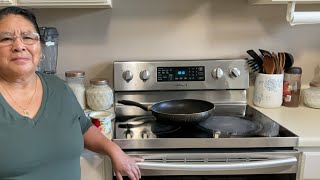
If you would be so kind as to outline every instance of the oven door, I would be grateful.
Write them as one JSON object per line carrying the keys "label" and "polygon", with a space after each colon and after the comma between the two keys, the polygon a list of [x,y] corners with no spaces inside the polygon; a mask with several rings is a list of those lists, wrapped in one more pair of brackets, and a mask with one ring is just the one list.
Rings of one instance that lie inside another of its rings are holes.
{"label": "oven door", "polygon": [[170,179],[190,179],[212,179],[245,180],[249,179],[252,180],[259,179],[286,180],[296,179],[296,175],[298,168],[300,153],[293,150],[287,150],[289,151],[247,152],[170,152],[166,151],[160,152],[127,152],[128,155],[133,156],[139,156],[144,158],[144,162],[137,163],[142,173],[143,179],[168,179],[170,176]]}

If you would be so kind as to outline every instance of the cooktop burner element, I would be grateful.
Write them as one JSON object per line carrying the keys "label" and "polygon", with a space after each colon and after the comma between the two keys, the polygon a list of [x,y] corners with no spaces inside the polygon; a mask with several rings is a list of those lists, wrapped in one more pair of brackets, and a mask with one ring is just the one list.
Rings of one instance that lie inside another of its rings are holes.
{"label": "cooktop burner element", "polygon": [[125,123],[121,123],[117,126],[120,128],[133,129],[138,129],[142,127],[144,131],[148,131],[151,130],[150,134],[151,133],[152,133],[157,136],[158,136],[171,133],[176,131],[180,129],[180,126],[176,124],[169,124],[159,121],[158,122],[154,116],[143,116],[141,117],[137,117],[130,119],[126,122]]}
{"label": "cooktop burner element", "polygon": [[[212,138],[214,133],[205,131],[198,127],[197,123],[173,123],[162,121],[157,120],[154,116],[142,116],[141,117],[137,117],[130,119],[125,122],[117,123],[117,134],[123,138],[128,139],[140,139],[163,138]],[[138,134],[148,134],[146,135],[140,135]],[[129,131],[130,135],[128,136]]]}

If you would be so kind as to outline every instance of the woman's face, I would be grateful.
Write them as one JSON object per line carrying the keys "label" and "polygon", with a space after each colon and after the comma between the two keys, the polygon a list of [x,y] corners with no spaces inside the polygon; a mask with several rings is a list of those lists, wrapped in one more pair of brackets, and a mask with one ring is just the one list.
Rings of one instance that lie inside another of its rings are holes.
{"label": "woman's face", "polygon": [[11,34],[16,37],[12,44],[8,42],[6,46],[0,43],[0,74],[4,73],[7,75],[19,76],[28,75],[34,73],[40,57],[41,53],[41,46],[39,40],[32,44],[28,43],[26,44],[21,41],[21,39],[27,39],[28,37],[21,38],[21,34],[35,33],[37,32],[33,25],[30,21],[19,15],[8,15],[3,17],[0,21],[0,34]]}

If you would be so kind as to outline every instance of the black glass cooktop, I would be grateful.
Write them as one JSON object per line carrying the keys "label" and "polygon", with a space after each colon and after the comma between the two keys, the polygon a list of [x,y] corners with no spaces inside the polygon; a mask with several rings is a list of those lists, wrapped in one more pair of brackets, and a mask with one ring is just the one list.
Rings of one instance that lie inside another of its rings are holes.
{"label": "black glass cooktop", "polygon": [[198,123],[178,123],[162,120],[158,120],[153,116],[151,115],[135,117],[123,117],[116,119],[115,130],[115,139],[143,139],[166,138],[229,138],[244,137],[248,138],[253,137],[294,137],[295,135],[288,130],[284,128],[274,121],[255,109],[247,105],[244,115],[226,114],[220,113],[209,118],[208,119]]}

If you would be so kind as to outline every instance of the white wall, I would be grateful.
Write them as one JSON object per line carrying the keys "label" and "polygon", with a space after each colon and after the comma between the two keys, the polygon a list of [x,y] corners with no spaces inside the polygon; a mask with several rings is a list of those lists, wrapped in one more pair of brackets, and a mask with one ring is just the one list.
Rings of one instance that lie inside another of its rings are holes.
{"label": "white wall", "polygon": [[[284,51],[291,52],[296,59],[295,66],[303,67],[303,82],[307,83],[312,79],[314,67],[320,64],[320,25],[308,25],[291,27],[285,20],[286,10],[286,5],[249,5],[246,0],[113,0],[113,9],[42,9],[34,10],[38,18],[40,26],[52,26],[57,27],[60,34],[58,68],[58,73],[62,74],[67,70],[80,69],[86,71],[86,79],[97,77],[107,77],[112,83],[112,62],[116,60],[152,60],[185,59],[227,58],[242,57],[249,57],[245,50],[252,49],[258,51],[258,47],[272,51]],[[298,5],[296,9],[320,10],[320,5]]]}

